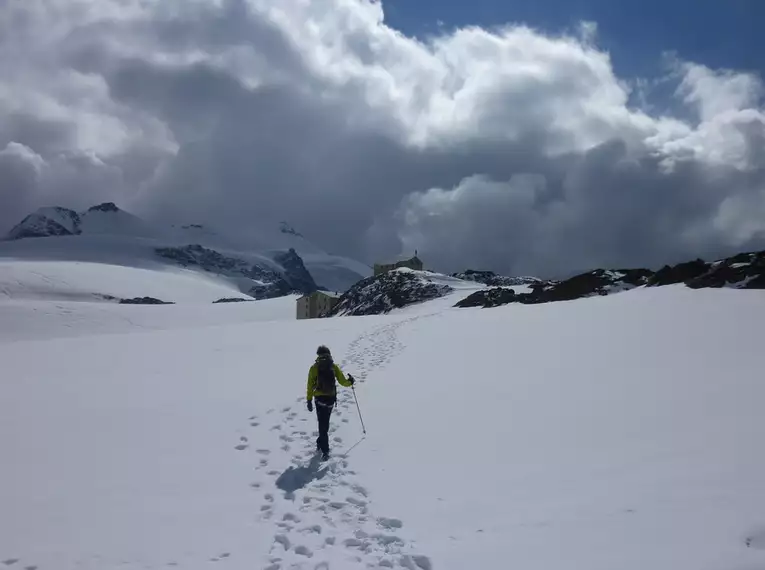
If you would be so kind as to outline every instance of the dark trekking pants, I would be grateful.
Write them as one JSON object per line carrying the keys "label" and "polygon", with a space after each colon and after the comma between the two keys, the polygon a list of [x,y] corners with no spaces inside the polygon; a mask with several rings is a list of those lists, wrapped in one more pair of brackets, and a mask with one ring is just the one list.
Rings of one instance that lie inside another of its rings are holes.
{"label": "dark trekking pants", "polygon": [[336,397],[320,396],[315,396],[315,405],[318,422],[319,435],[317,439],[317,447],[325,454],[329,453],[329,439],[328,434],[330,423],[330,417],[336,401]]}

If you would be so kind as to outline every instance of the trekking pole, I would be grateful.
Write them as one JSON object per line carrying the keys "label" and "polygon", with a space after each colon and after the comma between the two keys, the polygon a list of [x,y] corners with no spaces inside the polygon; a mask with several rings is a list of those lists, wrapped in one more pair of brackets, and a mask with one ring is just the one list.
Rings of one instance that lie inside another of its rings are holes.
{"label": "trekking pole", "polygon": [[363,419],[360,410],[358,402],[355,391],[355,387],[353,385],[351,386],[354,397],[356,404],[364,435],[366,435],[366,431],[364,425]]}

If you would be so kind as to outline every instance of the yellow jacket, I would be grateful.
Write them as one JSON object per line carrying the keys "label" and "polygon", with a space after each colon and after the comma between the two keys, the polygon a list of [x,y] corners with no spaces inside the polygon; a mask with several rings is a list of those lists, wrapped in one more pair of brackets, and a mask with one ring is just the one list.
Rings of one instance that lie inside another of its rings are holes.
{"label": "yellow jacket", "polygon": [[[315,362],[309,369],[307,385],[307,400],[312,400],[316,396],[335,396],[337,392],[327,393],[321,392],[317,387],[318,374],[317,369],[317,365]],[[344,387],[350,387],[351,383],[346,378],[344,374],[338,366],[333,363],[336,380]]]}

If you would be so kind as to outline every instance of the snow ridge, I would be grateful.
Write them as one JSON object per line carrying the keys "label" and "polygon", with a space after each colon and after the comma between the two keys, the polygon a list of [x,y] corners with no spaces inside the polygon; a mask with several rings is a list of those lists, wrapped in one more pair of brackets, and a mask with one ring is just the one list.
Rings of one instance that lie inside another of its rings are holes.
{"label": "snow ridge", "polygon": [[[330,431],[330,441],[333,446],[344,446],[344,450],[334,454],[329,461],[322,463],[316,451],[315,417],[304,410],[305,398],[298,398],[295,403],[280,410],[270,409],[262,419],[255,415],[249,418],[249,426],[257,431],[258,449],[254,450],[255,472],[259,475],[250,485],[254,491],[263,493],[263,502],[260,508],[260,520],[274,522],[275,530],[272,545],[266,557],[265,570],[329,569],[339,561],[360,566],[383,568],[403,567],[409,570],[432,570],[432,564],[428,557],[417,553],[413,542],[402,537],[403,522],[399,519],[373,513],[374,504],[352,467],[349,455],[354,448],[364,442],[365,436],[347,445],[337,434],[338,425],[351,423],[348,417],[356,414],[354,399],[350,390],[340,389]],[[346,358],[338,365],[357,379],[357,385],[362,385],[370,372],[381,368],[405,348],[396,335],[396,330],[422,316],[406,319],[379,327],[359,337],[349,345]],[[286,469],[276,468],[272,450],[278,449],[290,455]],[[234,449],[241,452],[248,451],[250,438],[242,436]]]}

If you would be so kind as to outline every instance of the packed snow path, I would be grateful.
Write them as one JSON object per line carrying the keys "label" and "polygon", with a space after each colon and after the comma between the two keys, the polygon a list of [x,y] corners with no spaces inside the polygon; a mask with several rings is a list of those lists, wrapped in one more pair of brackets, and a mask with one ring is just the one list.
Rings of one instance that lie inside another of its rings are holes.
{"label": "packed snow path", "polygon": [[[316,415],[305,410],[305,397],[298,398],[293,405],[267,411],[264,417],[254,415],[248,418],[252,436],[242,436],[234,449],[253,453],[255,477],[250,485],[255,492],[262,493],[263,501],[260,507],[260,520],[274,522],[275,530],[272,546],[262,567],[266,570],[306,569],[319,570],[366,567],[373,568],[403,567],[412,570],[430,570],[432,566],[429,558],[418,553],[414,544],[403,537],[401,520],[376,513],[368,492],[352,468],[349,453],[364,441],[352,392],[339,386],[337,407],[333,412],[330,435],[333,458],[323,463],[316,451]],[[353,374],[360,385],[373,370],[379,370],[404,349],[395,334],[399,328],[421,317],[414,317],[375,328],[353,341],[340,365],[344,372]],[[348,433],[353,415],[354,437],[344,439],[337,433]]]}

